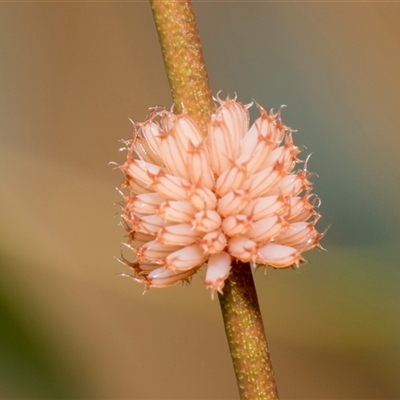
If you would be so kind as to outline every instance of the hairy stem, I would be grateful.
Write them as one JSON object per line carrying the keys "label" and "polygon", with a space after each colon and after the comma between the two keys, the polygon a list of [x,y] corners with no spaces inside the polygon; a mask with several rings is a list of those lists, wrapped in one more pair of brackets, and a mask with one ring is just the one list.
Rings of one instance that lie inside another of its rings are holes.
{"label": "hairy stem", "polygon": [[215,109],[199,36],[190,0],[150,0],[163,55],[166,71],[170,85],[176,113],[180,113],[184,109],[195,121],[205,136],[211,115]]}
{"label": "hairy stem", "polygon": [[226,281],[223,295],[219,294],[219,298],[227,337],[238,384],[241,399],[245,400],[278,399],[277,391],[272,366],[255,287],[250,265],[239,261],[234,263],[229,277]]}

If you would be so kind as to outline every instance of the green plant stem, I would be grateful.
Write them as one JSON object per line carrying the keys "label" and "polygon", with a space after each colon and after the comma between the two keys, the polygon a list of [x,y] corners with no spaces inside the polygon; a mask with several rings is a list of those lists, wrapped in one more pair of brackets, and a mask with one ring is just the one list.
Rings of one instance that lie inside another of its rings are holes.
{"label": "green plant stem", "polygon": [[168,77],[174,103],[174,109],[176,113],[181,113],[183,109],[194,119],[203,134],[206,135],[211,115],[215,109],[199,36],[191,4],[189,0],[150,0],[151,5],[164,60],[166,72]]}
{"label": "green plant stem", "polygon": [[[240,393],[241,400],[250,400],[277,399],[277,392],[275,383],[255,287],[249,263],[234,262],[230,275],[225,283],[224,294],[219,296],[226,332]],[[205,136],[211,116],[215,109],[213,101],[200,41],[190,0],[150,0],[161,46],[166,70],[169,81],[174,102],[175,112],[179,113],[184,109],[195,121]]]}
{"label": "green plant stem", "polygon": [[238,261],[233,263],[230,275],[225,284],[223,295],[219,294],[219,298],[227,337],[238,384],[241,399],[245,400],[278,399],[278,395],[262,319],[251,269],[249,264]]}

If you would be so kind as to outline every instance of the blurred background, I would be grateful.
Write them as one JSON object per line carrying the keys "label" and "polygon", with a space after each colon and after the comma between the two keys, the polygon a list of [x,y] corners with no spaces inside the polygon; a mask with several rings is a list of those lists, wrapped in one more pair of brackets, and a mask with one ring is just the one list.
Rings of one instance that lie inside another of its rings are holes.
{"label": "blurred background", "polygon": [[[108,166],[109,161],[123,162],[119,139],[132,136],[129,118],[142,122],[150,106],[172,104],[150,7],[147,2],[1,2],[0,7],[0,206],[0,398],[90,399],[239,399],[217,300],[212,302],[198,274],[190,285],[143,293],[143,287],[115,274],[128,271],[112,257],[119,254],[124,232],[118,225],[118,193],[114,190],[122,181],[122,174]],[[201,2],[193,3],[213,91],[234,95],[247,104],[254,98],[267,109],[285,104],[283,122],[297,130],[294,143],[308,146],[303,155],[313,152],[308,168],[320,175],[313,178],[316,193],[322,198],[320,230],[333,224],[322,244],[329,252],[307,252],[310,263],[297,270],[255,272],[255,277],[281,399],[400,399],[400,311],[399,226],[400,170],[398,162],[400,147],[399,117],[400,91],[400,2]]]}

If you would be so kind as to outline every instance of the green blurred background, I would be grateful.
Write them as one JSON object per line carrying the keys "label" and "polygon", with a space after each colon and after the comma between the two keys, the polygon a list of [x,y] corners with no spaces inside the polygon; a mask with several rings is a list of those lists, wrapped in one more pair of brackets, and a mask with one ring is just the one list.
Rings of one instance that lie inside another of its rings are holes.
{"label": "green blurred background", "polygon": [[[198,274],[190,285],[150,291],[142,297],[142,286],[114,275],[127,271],[112,258],[120,252],[124,232],[118,225],[115,188],[122,180],[122,175],[107,165],[110,160],[123,161],[118,139],[131,137],[130,118],[141,122],[150,106],[172,104],[149,4],[145,2],[0,3],[0,160],[1,164],[0,375],[0,398],[87,399],[238,399],[237,393],[217,300],[212,302]],[[400,399],[400,314],[399,225],[400,170],[398,160],[400,145],[400,3],[378,2],[208,2],[193,3],[213,90],[237,95],[243,103],[255,99],[267,109],[285,104],[284,123],[298,130],[294,142],[308,146],[303,155],[313,152],[309,166],[320,175],[314,178],[315,190],[322,199],[320,230],[333,223],[323,243],[329,252],[308,252],[309,263],[297,271],[256,271],[256,281],[281,399]]]}

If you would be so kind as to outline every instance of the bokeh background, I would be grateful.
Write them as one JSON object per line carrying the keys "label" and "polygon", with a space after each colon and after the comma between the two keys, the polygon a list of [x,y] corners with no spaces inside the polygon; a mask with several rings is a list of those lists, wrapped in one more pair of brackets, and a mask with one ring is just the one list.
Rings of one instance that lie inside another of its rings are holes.
{"label": "bokeh background", "polygon": [[[110,160],[123,161],[118,139],[131,137],[130,118],[141,122],[150,106],[172,104],[149,4],[143,2],[1,2],[0,9],[0,160],[1,164],[0,231],[0,398],[90,399],[238,399],[237,391],[217,301],[212,301],[198,274],[189,285],[150,291],[142,296],[143,287],[115,275],[126,270],[112,258],[119,253],[124,233],[118,225],[118,193],[114,190],[122,181],[121,173],[107,165]],[[200,2],[193,3],[213,91],[237,95],[243,103],[255,99],[267,109],[285,104],[284,123],[298,130],[294,142],[308,146],[303,155],[313,152],[309,166],[320,175],[313,178],[315,190],[322,199],[320,229],[333,224],[322,244],[329,252],[308,252],[309,263],[297,271],[256,271],[255,277],[281,399],[400,399],[400,272],[399,268],[400,128],[400,2]]]}

